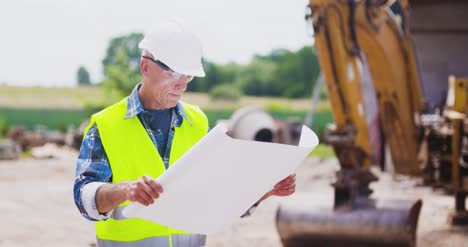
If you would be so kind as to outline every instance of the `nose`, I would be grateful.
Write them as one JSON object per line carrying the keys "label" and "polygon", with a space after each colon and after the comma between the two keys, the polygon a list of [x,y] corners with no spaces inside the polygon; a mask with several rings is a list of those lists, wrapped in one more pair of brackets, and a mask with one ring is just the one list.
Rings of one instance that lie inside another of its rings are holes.
{"label": "nose", "polygon": [[181,90],[183,92],[185,92],[187,88],[187,80],[186,80],[182,78],[178,80],[176,84],[176,89]]}

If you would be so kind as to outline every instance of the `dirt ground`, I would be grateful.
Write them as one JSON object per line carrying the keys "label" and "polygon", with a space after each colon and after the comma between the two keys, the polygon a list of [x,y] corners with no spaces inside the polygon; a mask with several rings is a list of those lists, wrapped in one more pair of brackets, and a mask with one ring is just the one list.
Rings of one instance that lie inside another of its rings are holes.
{"label": "dirt ground", "polygon": [[[75,163],[75,154],[67,153],[57,159],[39,160],[25,159],[17,161],[0,161],[0,189],[2,196],[0,203],[0,246],[95,246],[95,240],[93,223],[87,221],[80,215],[73,202],[72,191]],[[331,206],[333,199],[333,191],[330,185],[334,179],[334,172],[339,168],[336,160],[321,161],[317,159],[307,159],[297,171],[297,192],[289,198],[272,198],[262,203],[253,216],[239,220],[228,226],[219,233],[208,236],[207,246],[281,246],[275,226],[274,217],[279,204],[297,204],[306,203],[319,206]],[[387,199],[396,198],[422,198],[424,204],[421,212],[418,229],[418,246],[468,246],[468,227],[452,227],[447,224],[447,215],[453,207],[453,198],[442,193],[434,192],[431,188],[415,186],[413,182],[405,179],[395,182],[389,174],[379,174],[380,180],[373,184],[375,198]]]}

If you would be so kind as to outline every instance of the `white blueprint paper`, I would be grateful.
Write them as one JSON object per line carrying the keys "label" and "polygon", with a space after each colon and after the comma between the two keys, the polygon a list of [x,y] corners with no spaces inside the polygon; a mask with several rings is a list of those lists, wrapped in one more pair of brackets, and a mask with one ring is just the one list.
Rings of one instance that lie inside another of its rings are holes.
{"label": "white blueprint paper", "polygon": [[260,198],[267,192],[273,188],[275,184],[294,172],[301,163],[318,144],[318,139],[314,132],[303,125],[299,146],[270,143],[233,139],[225,134],[226,127],[220,124],[213,129],[169,169],[156,180],[162,185],[164,191],[153,205],[146,207],[135,202],[122,211],[124,216],[129,218],[138,217],[187,232],[207,234],[221,230],[225,225],[237,220]]}

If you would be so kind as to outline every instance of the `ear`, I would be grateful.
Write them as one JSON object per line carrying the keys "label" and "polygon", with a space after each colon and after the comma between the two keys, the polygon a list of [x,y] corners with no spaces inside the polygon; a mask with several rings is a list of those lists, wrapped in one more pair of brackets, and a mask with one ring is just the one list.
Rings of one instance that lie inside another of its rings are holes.
{"label": "ear", "polygon": [[141,59],[140,62],[140,71],[143,76],[143,77],[147,77],[149,74],[149,67],[147,61],[144,60],[146,59]]}

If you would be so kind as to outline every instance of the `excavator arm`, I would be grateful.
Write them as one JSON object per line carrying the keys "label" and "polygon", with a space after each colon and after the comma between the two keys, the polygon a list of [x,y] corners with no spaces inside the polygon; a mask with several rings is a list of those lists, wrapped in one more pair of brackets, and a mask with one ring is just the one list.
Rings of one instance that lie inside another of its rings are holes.
{"label": "excavator arm", "polygon": [[[333,146],[341,167],[335,185],[335,207],[352,205],[357,198],[370,196],[369,184],[378,179],[370,172],[370,162],[371,148],[366,120],[366,109],[361,88],[364,69],[369,69],[378,104],[382,129],[391,152],[391,157],[397,173],[408,175],[420,175],[422,164],[418,162],[419,145],[422,134],[419,130],[420,116],[424,106],[424,99],[421,92],[418,70],[407,25],[409,18],[408,12],[395,13],[390,8],[391,4],[399,4],[401,2],[385,1],[323,0],[310,0],[311,18],[315,36],[315,43],[323,75],[328,88],[334,121],[334,125],[328,128],[325,137],[326,141]],[[408,9],[404,2],[400,9]]]}
{"label": "excavator arm", "polygon": [[396,172],[403,174],[416,175],[420,170],[417,160],[417,155],[419,147],[418,119],[423,108],[424,101],[421,92],[419,78],[411,41],[407,32],[408,28],[404,28],[385,1],[369,1],[311,0],[311,6],[315,37],[315,42],[323,74],[328,87],[330,100],[337,133],[345,133],[352,129],[356,134],[349,134],[344,136],[353,136],[353,144],[357,150],[353,150],[352,154],[346,155],[350,150],[340,150],[339,138],[331,138],[341,165],[345,167],[359,166],[365,169],[369,168],[370,145],[368,139],[368,132],[365,120],[366,112],[361,91],[362,68],[369,68],[376,93],[384,133],[389,143]]}
{"label": "excavator arm", "polygon": [[411,40],[406,26],[409,16],[403,11],[398,16],[390,9],[391,1],[321,0],[310,0],[311,18],[314,30],[315,43],[323,75],[328,89],[335,124],[326,131],[325,140],[333,146],[341,167],[336,176],[334,209],[338,213],[311,212],[307,210],[279,208],[277,218],[278,229],[284,245],[289,246],[336,246],[394,246],[414,246],[417,221],[421,205],[421,200],[393,204],[391,208],[370,199],[371,190],[368,185],[378,178],[371,173],[370,157],[372,148],[369,141],[369,132],[366,121],[366,108],[361,86],[365,67],[369,69],[377,100],[383,132],[391,151],[391,156],[397,173],[408,175],[417,175],[421,173],[421,167],[418,162],[421,134],[419,130],[420,116],[425,104],[421,92],[419,78]]}
{"label": "excavator arm", "polygon": [[328,88],[334,121],[334,125],[327,129],[325,140],[333,146],[341,168],[336,175],[334,210],[330,212],[321,211],[315,212],[308,208],[280,206],[277,213],[277,226],[282,242],[286,246],[415,246],[417,222],[422,204],[421,200],[402,202],[381,203],[370,198],[369,184],[378,178],[372,174],[370,167],[370,156],[373,148],[369,141],[369,132],[365,119],[367,111],[361,88],[365,68],[369,70],[376,98],[385,141],[389,147],[395,172],[402,175],[420,176],[430,185],[442,186],[455,195],[455,210],[449,218],[453,224],[468,224],[468,214],[465,203],[468,192],[468,157],[467,80],[450,77],[447,104],[438,112],[428,112],[426,101],[423,96],[416,58],[409,30],[410,10],[408,0],[310,0],[310,12],[306,17],[312,21],[315,38],[315,44],[324,78]]}

